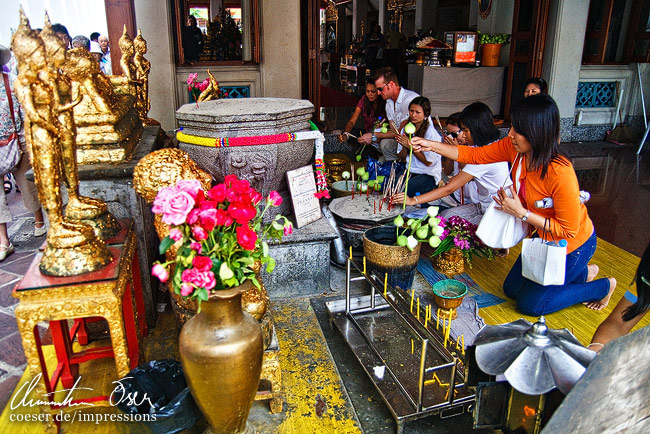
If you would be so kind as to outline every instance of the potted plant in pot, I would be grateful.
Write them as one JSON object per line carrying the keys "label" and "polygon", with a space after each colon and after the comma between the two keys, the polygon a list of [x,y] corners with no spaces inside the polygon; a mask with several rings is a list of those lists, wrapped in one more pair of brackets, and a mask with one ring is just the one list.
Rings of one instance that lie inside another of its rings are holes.
{"label": "potted plant in pot", "polygon": [[495,34],[492,35],[478,32],[479,38],[479,42],[481,46],[481,65],[493,67],[499,65],[501,46],[509,43],[510,39],[510,34],[505,33]]}
{"label": "potted plant in pot", "polygon": [[494,258],[493,250],[485,245],[476,235],[477,225],[457,216],[452,216],[447,219],[441,219],[441,225],[443,230],[439,237],[441,241],[434,250],[432,263],[435,269],[448,276],[453,276],[464,272],[464,263],[466,260],[471,269],[471,259],[474,254],[490,259]]}
{"label": "potted plant in pot", "polygon": [[154,201],[152,212],[162,215],[162,221],[170,227],[169,235],[160,242],[161,255],[173,245],[178,246],[177,254],[172,260],[154,265],[152,272],[163,282],[169,280],[174,291],[182,296],[197,300],[199,308],[198,314],[185,323],[179,336],[179,350],[184,373],[191,392],[214,432],[239,433],[247,429],[247,417],[259,384],[263,352],[262,331],[255,318],[241,309],[241,294],[251,288],[260,286],[256,274],[259,266],[266,266],[268,273],[274,269],[275,261],[269,255],[268,237],[278,239],[292,231],[292,224],[283,216],[279,215],[267,226],[262,225],[262,217],[270,207],[279,206],[283,199],[274,191],[265,199],[244,180],[228,174],[223,182],[205,191],[197,180],[180,180],[176,185],[160,189]]}

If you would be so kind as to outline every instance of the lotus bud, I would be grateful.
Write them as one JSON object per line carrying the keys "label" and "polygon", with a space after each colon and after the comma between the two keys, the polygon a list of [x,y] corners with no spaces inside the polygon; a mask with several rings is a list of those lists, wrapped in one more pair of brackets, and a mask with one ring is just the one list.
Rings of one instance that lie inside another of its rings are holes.
{"label": "lotus bud", "polygon": [[408,240],[406,236],[402,235],[397,238],[397,242],[398,246],[406,246],[408,242]]}
{"label": "lotus bud", "polygon": [[410,218],[409,218],[407,222],[407,226],[410,227],[414,224],[415,220],[416,219]]}
{"label": "lotus bud", "polygon": [[387,124],[382,124],[381,129],[381,133],[386,134],[388,131]]}
{"label": "lotus bud", "polygon": [[439,225],[440,221],[440,219],[436,217],[431,217],[428,221],[429,226],[433,227],[432,228]]}
{"label": "lotus bud", "polygon": [[435,217],[437,216],[439,211],[439,207],[437,206],[431,206],[427,208],[427,215],[430,217]]}
{"label": "lotus bud", "polygon": [[361,174],[361,178],[363,181],[367,181],[369,180],[369,176],[370,176],[368,172],[365,172],[365,174],[364,172],[362,176]]}
{"label": "lotus bud", "polygon": [[361,161],[362,157],[360,154],[357,154],[356,157],[355,156],[357,162]]}
{"label": "lotus bud", "polygon": [[414,124],[410,122],[404,127],[404,132],[407,134],[411,135],[415,133],[416,132],[416,128]]}
{"label": "lotus bud", "polygon": [[356,173],[358,176],[362,176],[366,171],[364,167],[360,167],[356,169]]}
{"label": "lotus bud", "polygon": [[441,239],[437,236],[436,237],[435,235],[430,237],[428,242],[431,247],[433,248],[437,248],[441,243]]}
{"label": "lotus bud", "polygon": [[381,189],[381,184],[378,182],[376,182],[374,186],[374,188],[376,191],[380,191]]}
{"label": "lotus bud", "polygon": [[436,226],[433,230],[434,235],[439,236],[444,232],[444,228],[440,226]]}
{"label": "lotus bud", "polygon": [[416,237],[419,239],[426,239],[426,238],[428,234],[428,226],[422,226],[416,230]]}
{"label": "lotus bud", "polygon": [[394,220],[393,222],[395,226],[400,227],[401,227],[404,225],[404,221],[401,215],[398,215]]}
{"label": "lotus bud", "polygon": [[364,183],[362,183],[360,187],[361,192],[366,192],[368,189],[368,185]]}
{"label": "lotus bud", "polygon": [[341,174],[341,176],[342,178],[348,180],[346,179],[350,179],[351,173],[347,171],[343,171]]}
{"label": "lotus bud", "polygon": [[415,237],[411,236],[410,235],[407,239],[407,246],[411,251],[415,249],[417,246],[419,242]]}

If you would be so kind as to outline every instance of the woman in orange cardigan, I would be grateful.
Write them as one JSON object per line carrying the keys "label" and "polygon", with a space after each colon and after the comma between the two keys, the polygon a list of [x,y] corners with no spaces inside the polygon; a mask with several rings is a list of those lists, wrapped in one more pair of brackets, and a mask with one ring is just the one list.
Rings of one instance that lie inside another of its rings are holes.
{"label": "woman in orange cardigan", "polygon": [[[594,279],[599,271],[597,266],[588,264],[596,249],[596,235],[585,205],[580,202],[578,181],[571,162],[559,147],[560,138],[559,111],[555,102],[549,95],[539,94],[525,99],[511,109],[512,126],[506,137],[488,146],[474,148],[463,146],[458,147],[413,137],[414,151],[419,146],[425,151],[433,151],[461,163],[484,164],[505,161],[515,164],[512,170],[514,185],[508,188],[508,193],[502,188],[494,199],[499,209],[528,223],[540,233],[546,229],[545,238],[562,239],[567,240],[567,252],[565,284],[544,286],[523,277],[521,273],[521,255],[517,260],[503,284],[505,295],[516,300],[518,310],[522,313],[535,316],[551,313],[581,302],[591,309],[600,310],[607,305],[616,285],[615,278]],[[535,201],[549,197],[553,199],[553,207],[539,209],[534,207]]]}

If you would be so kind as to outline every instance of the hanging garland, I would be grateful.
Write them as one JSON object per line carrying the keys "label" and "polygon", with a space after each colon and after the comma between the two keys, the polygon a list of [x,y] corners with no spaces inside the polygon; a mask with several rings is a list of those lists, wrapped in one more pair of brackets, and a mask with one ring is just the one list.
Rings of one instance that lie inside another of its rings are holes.
{"label": "hanging garland", "polygon": [[304,131],[293,133],[287,133],[258,136],[216,138],[197,136],[184,133],[181,127],[176,136],[179,142],[214,148],[246,146],[264,145],[305,140],[315,140],[315,174],[317,187],[316,198],[329,198],[329,191],[327,187],[326,177],[327,177],[323,161],[324,152],[323,148],[324,142],[324,137],[314,124],[310,122],[311,127],[311,131]]}

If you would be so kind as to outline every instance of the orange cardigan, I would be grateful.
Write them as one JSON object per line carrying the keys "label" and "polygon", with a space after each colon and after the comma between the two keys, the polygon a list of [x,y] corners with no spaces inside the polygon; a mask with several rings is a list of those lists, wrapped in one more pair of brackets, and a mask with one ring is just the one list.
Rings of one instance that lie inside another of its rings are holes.
{"label": "orange cardigan", "polygon": [[[534,213],[550,219],[550,230],[555,240],[565,239],[568,243],[567,252],[572,252],[588,240],[594,230],[593,224],[588,215],[586,206],[579,201],[579,187],[576,175],[571,162],[563,157],[558,161],[551,161],[544,180],[540,179],[541,169],[528,173],[525,162],[526,157],[522,154],[512,171],[512,177],[516,174],[518,165],[522,164],[520,176],[520,184],[525,186],[525,199],[524,207]],[[513,163],[517,155],[510,138],[506,137],[488,146],[478,147],[458,146],[458,161],[463,163],[478,164],[484,164],[505,161]],[[553,208],[539,209],[534,207],[534,202],[547,197],[553,197]]]}

